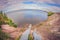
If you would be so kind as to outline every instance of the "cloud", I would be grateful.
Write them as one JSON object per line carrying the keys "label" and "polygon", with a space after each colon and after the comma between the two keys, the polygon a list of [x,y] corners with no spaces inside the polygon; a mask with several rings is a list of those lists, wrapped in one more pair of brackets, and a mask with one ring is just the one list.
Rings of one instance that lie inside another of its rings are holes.
{"label": "cloud", "polygon": [[56,12],[60,11],[60,9],[59,5],[52,4],[44,3],[40,3],[28,2],[24,2],[22,3],[18,3],[11,5],[7,6],[4,10],[7,12],[16,11],[16,10],[27,9],[34,9],[47,11],[51,11]]}
{"label": "cloud", "polygon": [[19,2],[28,1],[39,2],[44,2],[51,3],[60,4],[60,0],[8,0],[8,2],[14,3],[15,2]]}
{"label": "cloud", "polygon": [[[27,0],[2,0],[0,1],[0,9],[2,9],[2,8],[6,8],[6,9],[4,9],[6,11],[18,10],[22,8],[29,8],[30,7],[31,10],[33,8],[33,9],[38,9],[39,8],[39,9],[44,9],[45,10],[49,9],[49,10],[54,10],[54,9],[57,9],[57,11],[60,11],[60,0],[29,0],[28,2]],[[29,4],[27,5],[26,6],[21,3],[24,3],[24,4]],[[37,5],[35,5],[37,3]],[[37,2],[35,3],[35,2]],[[52,8],[54,8],[52,9]],[[24,2],[23,1],[24,1]],[[31,4],[31,5],[30,5]],[[30,5],[30,6],[29,5]],[[37,6],[38,5],[38,6]],[[56,11],[56,10],[55,11]]]}
{"label": "cloud", "polygon": [[60,4],[60,0],[52,0],[54,3],[59,4]]}

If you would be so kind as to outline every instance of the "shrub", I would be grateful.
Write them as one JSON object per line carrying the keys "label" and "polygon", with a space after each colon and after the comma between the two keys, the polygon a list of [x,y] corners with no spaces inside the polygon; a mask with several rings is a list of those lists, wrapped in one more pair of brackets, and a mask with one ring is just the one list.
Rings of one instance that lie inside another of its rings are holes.
{"label": "shrub", "polygon": [[53,12],[48,12],[48,16],[50,16],[54,14]]}
{"label": "shrub", "polygon": [[14,27],[16,27],[18,26],[14,23],[13,22],[10,18],[8,18],[6,14],[1,11],[0,14],[0,25],[5,24],[7,24]]}

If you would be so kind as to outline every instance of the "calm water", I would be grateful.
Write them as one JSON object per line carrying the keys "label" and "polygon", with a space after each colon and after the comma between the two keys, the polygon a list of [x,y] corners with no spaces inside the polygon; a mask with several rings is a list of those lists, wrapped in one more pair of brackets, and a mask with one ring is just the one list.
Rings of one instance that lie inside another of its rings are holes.
{"label": "calm water", "polygon": [[16,10],[18,11],[9,12],[7,13],[8,17],[12,19],[13,20],[15,20],[13,21],[19,25],[26,24],[36,24],[41,22],[45,20],[47,20],[48,16],[46,15],[49,13],[39,10]]}
{"label": "calm water", "polygon": [[[22,35],[19,40],[28,40],[28,37],[30,33],[32,25],[30,24],[28,29],[24,32],[23,31]],[[32,35],[34,38],[34,40],[42,40],[41,35],[39,35],[35,32],[38,32],[36,30],[31,33],[34,35]]]}
{"label": "calm water", "polygon": [[41,35],[37,34],[37,31],[33,31],[33,34],[34,40],[42,40],[42,38],[41,34],[39,34]]}
{"label": "calm water", "polygon": [[27,27],[30,27],[24,32],[23,33],[21,37],[20,40],[28,40],[28,36],[29,36],[32,25],[31,24]]}

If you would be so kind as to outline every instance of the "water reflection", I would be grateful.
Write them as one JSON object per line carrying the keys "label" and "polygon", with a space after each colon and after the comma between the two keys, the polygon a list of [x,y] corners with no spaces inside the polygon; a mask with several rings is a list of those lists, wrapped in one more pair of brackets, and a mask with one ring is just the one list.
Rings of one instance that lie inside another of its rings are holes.
{"label": "water reflection", "polygon": [[29,36],[32,25],[30,24],[28,29],[23,33],[20,39],[21,40],[28,40],[28,36]]}
{"label": "water reflection", "polygon": [[22,24],[20,25],[25,24],[36,24],[41,22],[47,19],[49,17],[47,15],[48,13],[44,11],[38,10],[16,10],[18,11],[9,12],[7,13],[8,17],[12,18],[12,20],[15,20],[13,21],[19,25]]}

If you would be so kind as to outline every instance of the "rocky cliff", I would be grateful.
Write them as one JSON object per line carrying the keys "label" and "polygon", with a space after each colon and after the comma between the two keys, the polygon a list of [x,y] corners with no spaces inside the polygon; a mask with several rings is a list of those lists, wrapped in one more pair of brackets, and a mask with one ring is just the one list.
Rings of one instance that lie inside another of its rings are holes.
{"label": "rocky cliff", "polygon": [[38,33],[41,35],[43,40],[60,40],[60,13],[56,13],[54,14],[50,16],[49,16],[47,20],[39,24],[35,25],[32,29],[35,29],[36,28]]}

